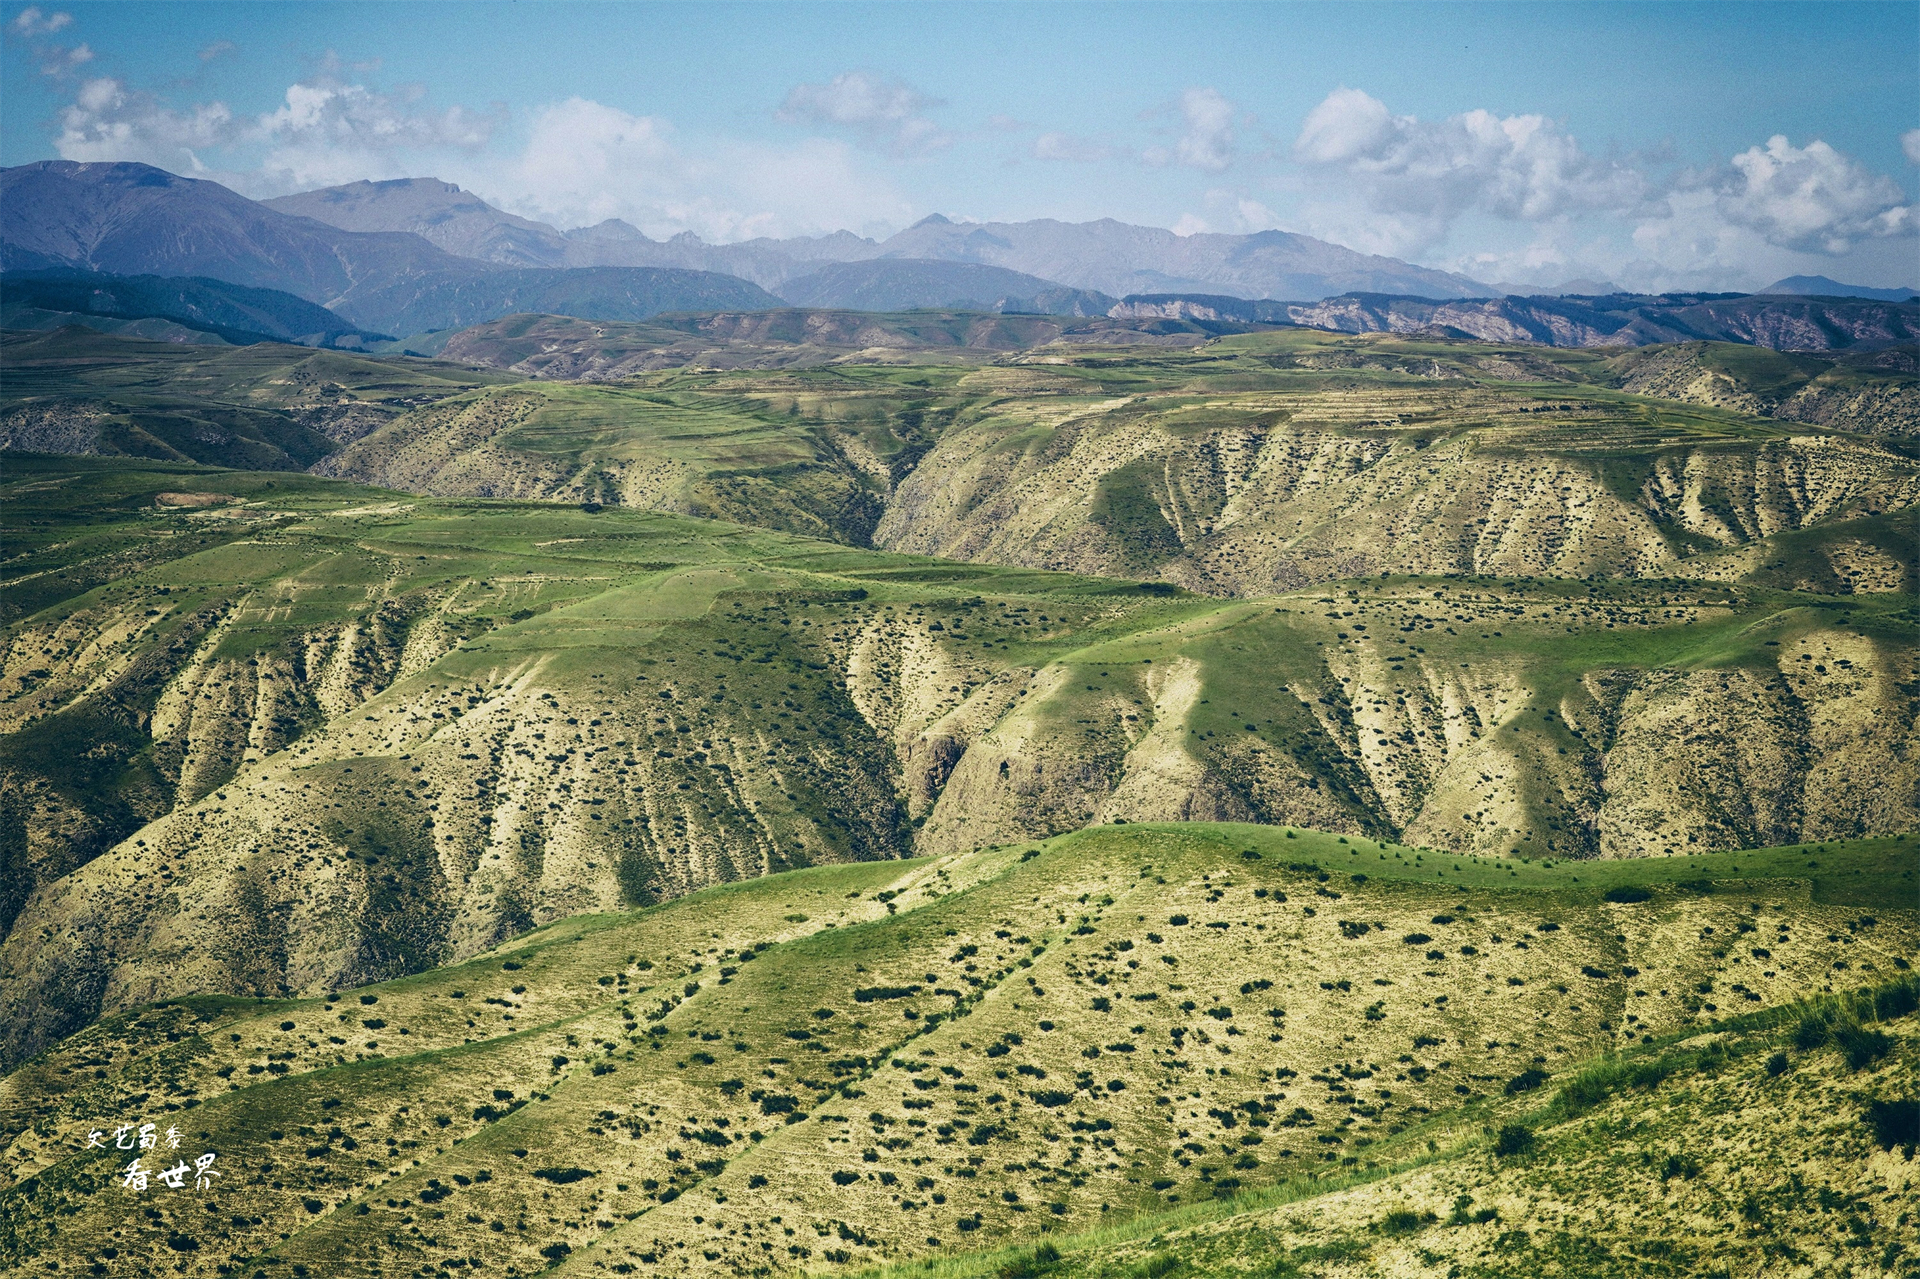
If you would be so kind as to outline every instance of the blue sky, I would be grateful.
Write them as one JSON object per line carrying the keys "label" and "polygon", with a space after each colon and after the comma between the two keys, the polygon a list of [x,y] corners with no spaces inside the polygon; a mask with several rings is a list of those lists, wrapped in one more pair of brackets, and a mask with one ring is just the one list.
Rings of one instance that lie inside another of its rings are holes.
{"label": "blue sky", "polygon": [[0,161],[138,159],[262,196],[363,178],[438,175],[517,213],[571,227],[619,216],[657,237],[689,229],[711,240],[849,230],[881,236],[932,212],[984,220],[1113,218],[1188,231],[1294,230],[1491,280],[1551,284],[1578,275],[1636,287],[1753,287],[1796,271],[1885,286],[1915,284],[1920,158],[1920,7],[1910,3],[1524,4],[862,4],[410,3],[6,4],[6,89],[0,100]]}

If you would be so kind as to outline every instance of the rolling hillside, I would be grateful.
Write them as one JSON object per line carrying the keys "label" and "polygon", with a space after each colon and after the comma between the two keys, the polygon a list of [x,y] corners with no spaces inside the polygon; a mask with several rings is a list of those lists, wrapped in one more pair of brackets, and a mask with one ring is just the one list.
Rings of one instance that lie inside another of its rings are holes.
{"label": "rolling hillside", "polygon": [[[603,500],[711,515],[951,558],[1175,581],[1203,593],[1244,595],[1378,572],[1753,577],[1797,589],[1894,590],[1911,581],[1910,520],[1920,474],[1904,445],[1620,393],[1609,385],[1648,374],[1646,363],[1517,347],[1288,332],[1227,337],[1197,350],[1078,346],[1075,334],[982,367],[849,365],[719,373],[662,371],[613,387],[523,385],[408,415],[320,464],[325,473],[429,493]],[[1900,431],[1914,379],[1908,374],[1837,371],[1830,377],[1870,411],[1828,414],[1859,430]],[[817,522],[793,523],[794,494],[815,494]],[[735,441],[754,448],[728,462]]]}
{"label": "rolling hillside", "polygon": [[0,697],[8,935],[0,951],[0,1019],[18,1056],[107,1012],[172,994],[339,987],[462,960],[540,923],[659,900],[790,866],[966,851],[1118,822],[1223,819],[1308,827],[1477,855],[1632,857],[1912,829],[1916,667],[1909,596],[1818,596],[1723,584],[1377,579],[1241,603],[1188,596],[1167,587],[916,559],[664,514],[416,498],[315,479],[90,460],[15,458],[8,467],[9,574]]}
{"label": "rolling hillside", "polygon": [[[292,997],[170,999],[108,1019],[6,1077],[2,1258],[17,1268],[76,1270],[167,1250],[182,1274],[359,1275],[452,1271],[719,1275],[817,1273],[887,1263],[944,1274],[1322,1274],[1344,1262],[1427,1269],[1456,1258],[1483,1274],[1666,1272],[1700,1258],[1760,1260],[1755,1221],[1798,1233],[1797,1257],[1871,1265],[1903,1253],[1913,1137],[1877,1114],[1904,1104],[1918,1050],[1910,967],[1920,948],[1907,841],[1864,841],[1614,865],[1488,862],[1306,831],[1204,826],[1121,828],[972,854],[788,871],[636,911],[580,916],[419,976]],[[180,1131],[188,1158],[213,1150],[227,1194],[128,1193],[118,1187],[125,1151],[86,1148],[88,1131],[144,1121]],[[1729,1168],[1707,1143],[1798,1155]]]}
{"label": "rolling hillside", "polygon": [[263,342],[239,348],[187,347],[172,341],[144,341],[71,327],[48,333],[12,330],[0,338],[0,361],[7,375],[0,396],[0,448],[75,454],[119,455],[243,468],[298,471],[404,413],[464,390],[514,381],[512,375],[425,361],[381,360],[345,352]]}

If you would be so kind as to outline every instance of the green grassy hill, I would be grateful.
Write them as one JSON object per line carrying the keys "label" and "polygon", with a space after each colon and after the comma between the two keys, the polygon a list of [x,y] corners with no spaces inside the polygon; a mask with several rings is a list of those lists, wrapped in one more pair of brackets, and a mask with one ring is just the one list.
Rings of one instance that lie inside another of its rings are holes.
{"label": "green grassy hill", "polygon": [[[1880,839],[1608,864],[1482,859],[1295,828],[1127,826],[943,857],[803,869],[709,889],[658,907],[562,920],[447,968],[303,999],[188,998],[128,1009],[23,1065],[6,1078],[0,1256],[26,1273],[109,1273],[159,1257],[180,1274],[813,1274],[887,1262],[934,1274],[1320,1274],[1458,1266],[1472,1274],[1758,1272],[1776,1239],[1800,1262],[1890,1273],[1915,1234],[1901,1206],[1913,1174],[1869,1116],[1910,1096],[1917,1050],[1911,965],[1920,948],[1910,839]],[[178,1128],[187,1157],[214,1150],[226,1180],[214,1194],[122,1190],[123,1151],[85,1148],[89,1131],[128,1122]]]}
{"label": "green grassy hill", "polygon": [[0,593],[0,858],[0,1019],[15,1059],[111,1010],[188,991],[287,994],[391,977],[468,957],[540,923],[647,903],[792,866],[974,850],[1121,821],[1235,820],[1323,829],[1473,853],[1568,857],[1657,855],[1914,829],[1915,654],[1908,598],[1677,582],[1377,578],[1256,600],[1224,601],[1148,584],[928,560],[662,513],[408,496],[307,477],[65,458],[15,458],[2,491],[13,557]]}
{"label": "green grassy hill", "polygon": [[0,448],[189,462],[256,470],[302,471],[341,446],[407,411],[459,392],[516,380],[512,375],[441,363],[377,358],[268,342],[239,347],[190,345],[102,334],[70,326],[50,332],[7,331],[0,339],[0,366],[5,368],[5,389],[0,394]]}
{"label": "green grassy hill", "polygon": [[[752,522],[941,557],[1174,581],[1202,593],[1251,595],[1385,571],[1779,579],[1778,539],[1805,532],[1791,584],[1808,590],[1911,590],[1912,520],[1920,473],[1904,445],[1612,390],[1622,375],[1599,356],[1484,344],[1291,332],[1229,336],[1198,350],[1044,345],[985,366],[922,364],[643,373],[616,385],[531,385],[476,394],[404,417],[320,464],[326,473],[420,492],[612,501]],[[1868,412],[1831,414],[1829,426],[1876,430],[1878,419]],[[534,370],[550,357],[513,350],[515,367]],[[566,342],[551,358],[572,369],[582,357]]]}
{"label": "green grassy hill", "polygon": [[[1111,344],[1119,321],[1085,321],[1077,333],[1039,317],[779,312],[665,318],[633,326],[522,316],[450,340],[457,357],[514,369],[253,348],[259,354],[191,357],[173,346],[69,333],[10,340],[0,443],[16,449],[110,453],[313,472],[432,495],[596,502],[659,509],[944,558],[1177,582],[1203,594],[1248,596],[1383,572],[1711,579],[1841,593],[1912,591],[1919,466],[1903,438],[1914,376],[1886,364],[1898,351],[1836,363],[1724,345],[1690,344],[1620,353],[1306,331],[1243,333],[1193,348]],[[1809,416],[1818,427],[1752,415]]]}

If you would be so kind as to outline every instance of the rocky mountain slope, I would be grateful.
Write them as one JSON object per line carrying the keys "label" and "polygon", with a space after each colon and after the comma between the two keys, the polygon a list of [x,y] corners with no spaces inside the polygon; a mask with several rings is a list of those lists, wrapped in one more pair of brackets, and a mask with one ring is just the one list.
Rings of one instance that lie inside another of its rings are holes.
{"label": "rocky mountain slope", "polygon": [[44,161],[0,169],[0,265],[9,271],[66,267],[125,275],[204,276],[256,288],[280,289],[323,305],[345,307],[362,287],[386,287],[410,277],[481,274],[489,267],[453,256],[412,234],[344,232],[323,222],[278,213],[213,182],[184,178],[144,164]]}
{"label": "rocky mountain slope", "polygon": [[643,903],[795,865],[971,850],[1116,822],[1229,819],[1325,829],[1460,853],[1628,857],[1912,828],[1917,671],[1907,597],[1811,595],[1716,585],[1402,579],[1231,604],[1128,583],[910,559],[659,514],[417,499],[296,477],[21,458],[9,466],[5,653],[0,662],[0,840],[10,928],[0,954],[0,1021],[17,1056],[109,1010],[192,989],[269,993],[375,980],[465,958],[539,923]]}
{"label": "rocky mountain slope", "polygon": [[369,331],[400,334],[464,326],[521,310],[584,313],[615,320],[640,319],[662,311],[776,306],[778,301],[747,281],[706,273],[653,267],[601,267],[519,271],[445,252],[411,231],[342,230],[324,221],[283,213],[207,181],[186,179],[143,164],[45,161],[0,170],[0,266],[9,271],[71,269],[132,275],[203,276],[256,288],[279,289],[324,306]]}
{"label": "rocky mountain slope", "polygon": [[1609,359],[1610,383],[1632,393],[1691,403],[1715,405],[1754,415],[1908,438],[1920,435],[1920,353],[1910,346],[1842,354],[1836,357],[1798,355],[1719,343],[1684,343],[1648,348]]}
{"label": "rocky mountain slope", "polygon": [[[68,1271],[166,1251],[182,1274],[369,1275],[409,1271],[794,1275],[889,1263],[961,1274],[1289,1273],[1315,1263],[1427,1266],[1456,1255],[1499,1275],[1570,1271],[1638,1254],[1649,1274],[1699,1255],[1749,1257],[1773,1231],[1794,1230],[1800,1257],[1898,1258],[1913,1136],[1883,1116],[1911,1082],[1920,916],[1890,882],[1911,874],[1912,847],[1893,839],[1613,865],[1490,862],[1304,831],[1204,826],[1107,830],[987,852],[803,870],[710,890],[659,908],[570,920],[408,980],[262,1000],[184,998],[111,1018],[6,1077],[2,1256],[11,1267]],[[216,1152],[214,1194],[123,1190],[126,1132],[142,1121],[179,1134],[184,1158]],[[1807,1156],[1755,1159],[1736,1175],[1718,1142]]]}

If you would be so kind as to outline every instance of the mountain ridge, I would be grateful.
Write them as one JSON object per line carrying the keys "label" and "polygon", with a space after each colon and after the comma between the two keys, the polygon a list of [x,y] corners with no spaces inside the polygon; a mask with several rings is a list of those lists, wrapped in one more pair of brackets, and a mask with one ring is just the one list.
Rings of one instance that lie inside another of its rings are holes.
{"label": "mountain ridge", "polygon": [[826,262],[908,257],[1000,267],[1074,288],[1110,294],[1194,288],[1220,292],[1308,299],[1360,289],[1460,298],[1488,291],[1476,281],[1286,231],[1178,236],[1173,231],[1103,219],[1081,224],[1042,219],[1019,222],[961,223],[936,213],[879,243],[844,231],[828,236],[709,245],[688,231],[658,242],[617,219],[569,232],[504,213],[458,187],[429,178],[385,183],[357,183],[276,198],[266,204],[360,230],[418,231],[450,251],[486,253],[517,265],[671,265],[730,271],[773,290]]}

